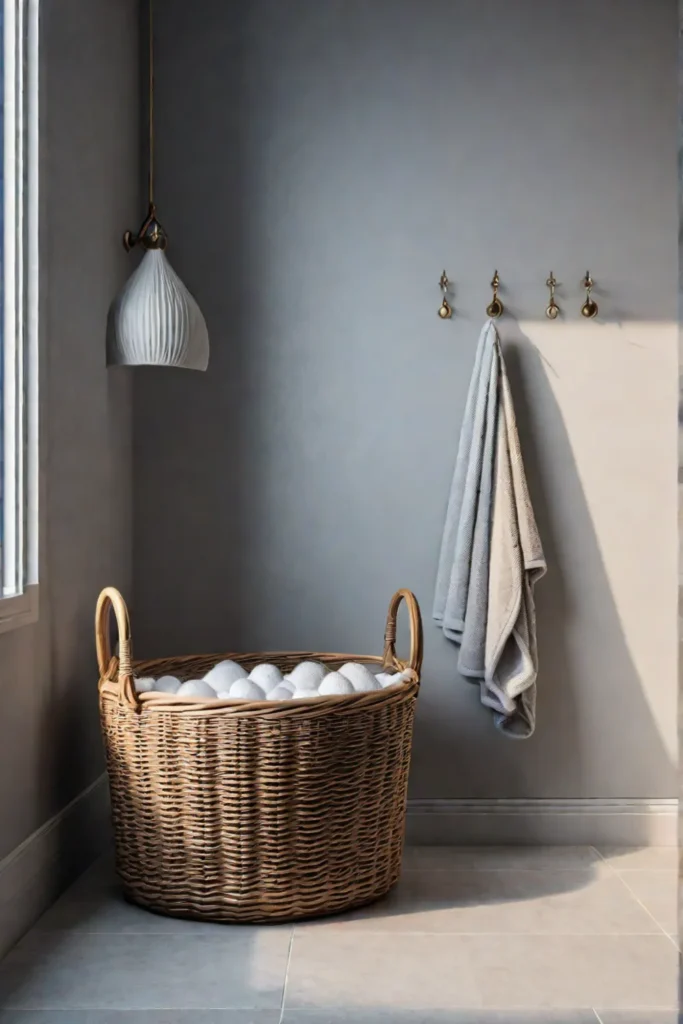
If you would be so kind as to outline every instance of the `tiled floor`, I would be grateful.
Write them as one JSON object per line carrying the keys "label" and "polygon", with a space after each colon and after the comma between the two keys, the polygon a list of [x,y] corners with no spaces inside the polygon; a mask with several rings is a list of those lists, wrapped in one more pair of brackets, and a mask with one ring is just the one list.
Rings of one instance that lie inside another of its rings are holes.
{"label": "tiled floor", "polygon": [[234,927],[186,922],[155,916],[122,901],[108,860],[89,870],[0,965],[0,1024],[280,1024],[552,1024],[674,1024],[677,986],[676,909],[676,850],[652,849],[636,851],[557,847],[523,849],[411,848],[406,853],[403,881],[385,901],[358,913],[292,927]]}

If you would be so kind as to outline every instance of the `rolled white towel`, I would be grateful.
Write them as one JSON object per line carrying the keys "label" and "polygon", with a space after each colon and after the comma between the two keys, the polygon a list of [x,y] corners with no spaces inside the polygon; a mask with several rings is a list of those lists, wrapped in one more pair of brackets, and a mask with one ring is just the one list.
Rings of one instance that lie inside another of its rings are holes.
{"label": "rolled white towel", "polygon": [[163,676],[155,681],[154,688],[154,692],[161,692],[171,694],[176,694],[181,686],[180,680],[172,676]]}
{"label": "rolled white towel", "polygon": [[230,688],[230,698],[236,698],[257,701],[264,700],[266,695],[264,691],[258,684],[247,678],[235,680]]}
{"label": "rolled white towel", "polygon": [[380,673],[375,678],[379,681],[382,688],[386,688],[390,686],[398,684],[408,678],[407,674],[400,672],[396,673]]}
{"label": "rolled white towel", "polygon": [[249,675],[249,679],[254,682],[262,688],[266,694],[280,685],[283,680],[282,673],[276,665],[265,663],[254,666]]}
{"label": "rolled white towel", "polygon": [[322,664],[311,661],[304,661],[297,665],[289,674],[287,678],[293,682],[296,690],[317,690],[324,677],[327,675],[327,670]]}
{"label": "rolled white towel", "polygon": [[370,691],[379,689],[381,684],[377,682],[377,677],[364,665],[360,663],[347,663],[338,671],[351,682],[355,691],[359,692]]}
{"label": "rolled white towel", "polygon": [[293,690],[285,685],[281,685],[269,691],[265,698],[268,700],[291,700],[293,696]]}
{"label": "rolled white towel", "polygon": [[214,699],[217,697],[216,692],[204,679],[194,679],[182,683],[177,692],[177,696],[194,697],[200,697]]}
{"label": "rolled white towel", "polygon": [[140,678],[135,678],[134,683],[136,692],[148,692],[154,690],[155,680],[150,677],[142,677]]}
{"label": "rolled white towel", "polygon": [[321,683],[317,692],[321,695],[334,695],[349,694],[354,692],[354,687],[351,681],[340,672],[330,672]]}
{"label": "rolled white towel", "polygon": [[235,662],[230,660],[224,660],[217,664],[205,674],[204,679],[217,693],[228,690],[235,681],[242,678],[246,678],[248,674],[242,666]]}

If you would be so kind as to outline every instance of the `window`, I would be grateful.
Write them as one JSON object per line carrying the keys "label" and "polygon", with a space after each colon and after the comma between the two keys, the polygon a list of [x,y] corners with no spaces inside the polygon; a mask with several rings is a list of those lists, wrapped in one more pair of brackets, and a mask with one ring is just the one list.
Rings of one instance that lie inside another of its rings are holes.
{"label": "window", "polygon": [[0,248],[0,553],[2,572],[2,588],[0,598],[0,631],[37,619],[38,547],[38,183],[38,0],[0,0],[1,33],[2,37],[0,81],[2,100],[0,219],[2,244]]}

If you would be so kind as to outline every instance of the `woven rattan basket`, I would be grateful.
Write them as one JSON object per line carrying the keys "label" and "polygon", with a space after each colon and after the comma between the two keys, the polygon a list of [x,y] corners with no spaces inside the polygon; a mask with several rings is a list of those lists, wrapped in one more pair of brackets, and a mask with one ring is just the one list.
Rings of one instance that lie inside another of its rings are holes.
{"label": "woven rattan basket", "polygon": [[[128,898],[150,909],[169,915],[225,921],[291,920],[334,913],[371,902],[387,893],[399,878],[404,832],[406,796],[414,714],[422,659],[422,631],[418,604],[410,591],[398,591],[389,604],[383,657],[308,652],[232,653],[228,656],[246,666],[269,660],[285,671],[309,657],[334,666],[352,659],[410,673],[408,680],[380,691],[293,701],[210,701],[134,691],[133,676],[198,678],[225,655],[195,656],[132,662],[128,610],[119,592],[109,587],[100,594],[96,614],[100,707],[110,787],[118,872]],[[408,662],[397,659],[395,648],[397,611],[404,600],[410,616],[411,648]],[[114,608],[119,632],[119,658],[110,656],[109,607]]]}

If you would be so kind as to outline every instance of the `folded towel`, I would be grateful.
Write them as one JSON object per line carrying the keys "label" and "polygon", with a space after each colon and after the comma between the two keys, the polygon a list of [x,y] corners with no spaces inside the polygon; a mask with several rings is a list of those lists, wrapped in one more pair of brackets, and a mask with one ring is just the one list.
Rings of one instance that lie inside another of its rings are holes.
{"label": "folded towel", "polygon": [[482,702],[494,710],[496,726],[511,736],[528,738],[535,729],[535,689],[538,667],[533,585],[547,570],[525,479],[511,395],[498,335],[492,320],[482,328],[469,389],[450,496],[438,568],[433,615],[448,638],[459,644],[458,670],[465,678],[480,682]]}

